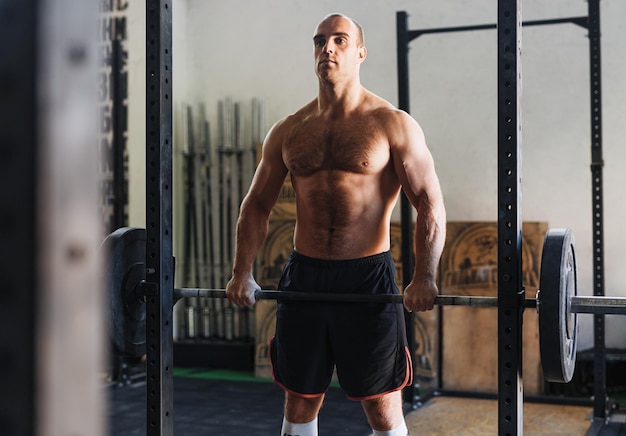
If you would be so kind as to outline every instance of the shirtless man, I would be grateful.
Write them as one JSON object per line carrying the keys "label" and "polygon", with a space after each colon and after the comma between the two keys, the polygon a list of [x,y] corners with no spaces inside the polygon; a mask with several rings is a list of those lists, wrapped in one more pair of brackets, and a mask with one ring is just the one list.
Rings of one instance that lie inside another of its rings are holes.
{"label": "shirtless man", "polygon": [[[262,156],[248,193],[242,203],[237,227],[236,248],[232,277],[225,290],[231,303],[243,306],[254,305],[254,293],[259,287],[252,275],[253,262],[267,234],[270,213],[276,202],[285,178],[289,173],[296,196],[296,221],[293,252],[286,264],[278,290],[313,292],[398,293],[390,251],[390,218],[402,187],[418,214],[415,242],[416,262],[413,280],[405,289],[404,307],[409,311],[431,310],[437,293],[436,272],[445,237],[445,209],[437,175],[421,129],[414,119],[364,88],[360,83],[359,68],[366,57],[362,29],[354,20],[339,14],[331,14],[319,24],[313,37],[316,74],[319,82],[318,97],[298,111],[277,122],[270,130],[264,142]],[[403,413],[401,389],[411,382],[412,370],[405,334],[403,308],[396,304],[278,302],[276,334],[270,347],[274,379],[286,392],[282,435],[317,435],[317,417],[335,366],[340,383],[349,398],[360,401],[375,435],[408,435]]]}

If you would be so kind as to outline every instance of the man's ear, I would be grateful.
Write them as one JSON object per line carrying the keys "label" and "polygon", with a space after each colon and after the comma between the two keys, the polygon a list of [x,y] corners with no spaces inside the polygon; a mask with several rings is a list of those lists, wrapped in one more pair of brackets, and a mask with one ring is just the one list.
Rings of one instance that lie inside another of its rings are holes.
{"label": "man's ear", "polygon": [[366,58],[367,54],[367,50],[365,46],[361,46],[358,50],[358,55],[359,63],[362,63]]}

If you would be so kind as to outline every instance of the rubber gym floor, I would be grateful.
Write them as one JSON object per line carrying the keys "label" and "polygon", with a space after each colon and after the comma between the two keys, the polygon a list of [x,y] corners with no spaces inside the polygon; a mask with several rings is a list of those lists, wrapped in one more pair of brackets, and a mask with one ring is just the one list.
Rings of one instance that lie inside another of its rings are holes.
{"label": "rubber gym floor", "polygon": [[[179,436],[191,436],[214,435],[218,436],[269,435],[279,435],[283,416],[282,408],[284,395],[282,390],[270,380],[255,378],[249,373],[235,371],[177,368],[174,373],[174,435]],[[142,436],[146,434],[146,400],[145,383],[136,383],[126,386],[109,388],[109,435],[114,436]],[[325,404],[320,413],[319,424],[320,435],[338,435],[353,436],[370,434],[370,430],[359,403],[348,400],[338,386],[332,385],[327,394]]]}
{"label": "rubber gym floor", "polygon": [[[283,391],[270,380],[256,378],[250,373],[225,370],[179,368],[174,371],[174,435],[179,436],[201,436],[206,435],[231,436],[274,436],[279,434],[282,418]],[[435,397],[420,408],[407,414],[406,419],[411,435],[497,435],[497,401],[449,397]],[[523,408],[524,418],[524,435],[585,435],[591,424],[592,408],[583,406],[570,406],[534,403],[525,403]],[[146,436],[146,401],[145,382],[140,380],[123,386],[108,387],[108,414],[109,436]],[[319,417],[319,435],[338,436],[366,436],[372,433],[359,403],[348,400],[337,385],[332,385],[327,394],[326,400]],[[607,436],[626,436],[626,414],[614,413],[611,424],[600,434]],[[626,396],[620,400],[626,401]]]}

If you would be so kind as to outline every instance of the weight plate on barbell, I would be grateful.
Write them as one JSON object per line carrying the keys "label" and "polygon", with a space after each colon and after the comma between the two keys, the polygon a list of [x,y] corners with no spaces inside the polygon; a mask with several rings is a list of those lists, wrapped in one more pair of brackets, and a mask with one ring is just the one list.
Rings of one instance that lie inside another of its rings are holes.
{"label": "weight plate on barbell", "polygon": [[116,230],[105,239],[102,245],[102,251],[106,259],[105,276],[106,287],[110,310],[109,325],[110,336],[115,350],[120,354],[131,357],[140,357],[146,353],[146,333],[145,324],[146,312],[145,303],[139,293],[139,285],[145,278],[145,266],[146,232],[144,228],[135,228],[125,227]]}
{"label": "weight plate on barbell", "polygon": [[571,311],[571,300],[577,293],[577,273],[574,236],[571,229],[563,228],[549,229],[545,237],[541,261],[540,281],[538,301],[540,352],[543,374],[545,379],[552,382],[567,383],[572,379],[575,365],[577,341],[577,314]]}

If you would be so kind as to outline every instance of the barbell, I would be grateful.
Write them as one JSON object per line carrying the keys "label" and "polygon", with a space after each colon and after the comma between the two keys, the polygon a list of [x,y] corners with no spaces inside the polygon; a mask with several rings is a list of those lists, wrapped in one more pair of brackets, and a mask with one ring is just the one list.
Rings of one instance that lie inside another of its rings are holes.
{"label": "barbell", "polygon": [[[277,300],[296,301],[346,303],[354,302],[369,303],[391,303],[402,304],[404,300],[404,294],[391,295],[363,294],[314,293],[268,290],[257,290],[254,294],[256,300]],[[620,297],[576,296],[571,299],[571,312],[576,313],[603,314],[626,314],[626,302],[624,298]],[[498,298],[486,296],[438,295],[435,299],[434,305],[439,306],[494,307],[498,307]],[[227,298],[225,289],[189,288],[174,288],[175,302],[183,298]],[[527,298],[523,303],[525,308],[537,308],[538,298]]]}
{"label": "barbell", "polygon": [[[535,299],[529,298],[523,301],[523,307],[537,309],[539,324],[540,357],[544,378],[549,381],[567,383],[572,379],[576,356],[578,313],[611,314],[626,314],[626,297],[594,297],[577,295],[577,273],[574,238],[571,229],[549,229],[545,237],[541,260],[540,283]],[[112,232],[103,243],[102,248],[107,260],[104,277],[108,294],[110,314],[110,334],[113,345],[120,354],[137,358],[145,354],[146,340],[145,276],[146,236],[145,229],[125,227]],[[254,293],[257,300],[275,300],[332,303],[383,303],[402,304],[404,295],[390,295],[334,293],[308,293],[267,290],[259,290]],[[446,295],[438,295],[435,300],[436,306],[498,307],[498,297]],[[225,289],[185,288],[174,288],[174,303],[182,298],[226,298]]]}

